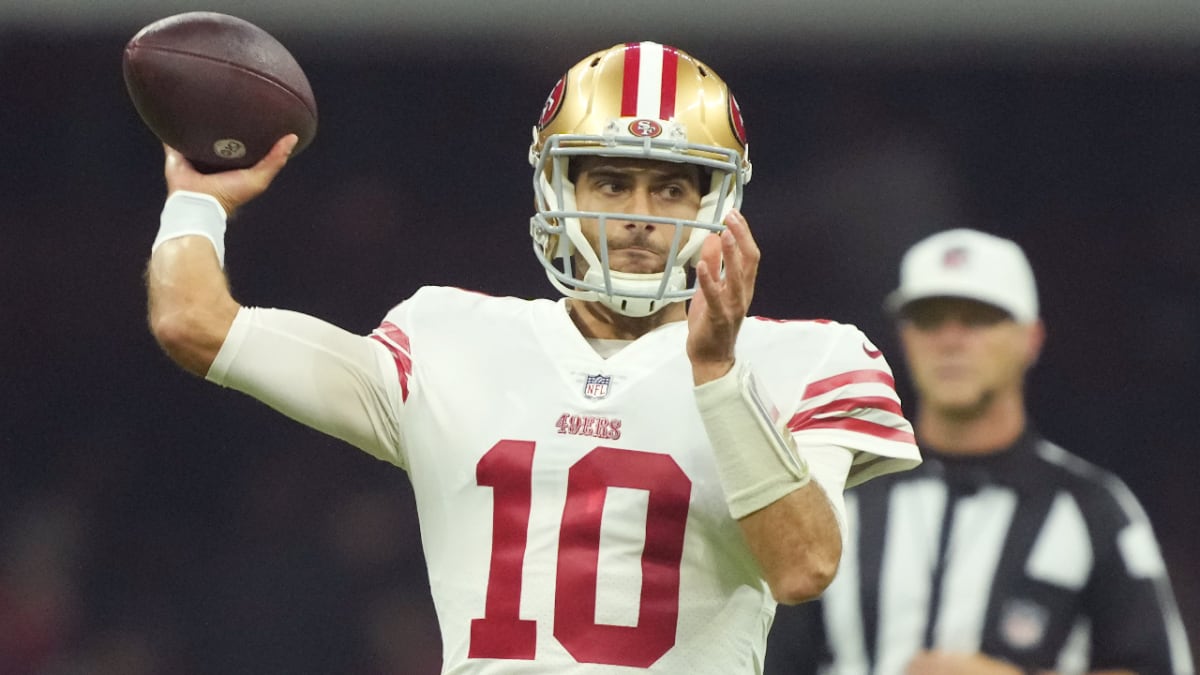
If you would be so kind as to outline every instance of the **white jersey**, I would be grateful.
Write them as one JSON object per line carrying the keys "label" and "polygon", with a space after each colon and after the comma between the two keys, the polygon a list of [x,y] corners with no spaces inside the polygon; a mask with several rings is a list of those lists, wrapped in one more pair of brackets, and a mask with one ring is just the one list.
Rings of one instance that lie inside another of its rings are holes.
{"label": "white jersey", "polygon": [[[311,409],[260,392],[252,356],[237,353],[253,329],[236,325],[209,378],[248,391],[304,421],[335,434],[408,471],[414,489],[433,598],[438,614],[447,674],[759,673],[775,604],[723,495],[710,446],[694,399],[691,368],[685,352],[686,321],[663,325],[605,360],[584,340],[560,301],[497,298],[455,289],[428,287],[393,309],[370,338],[379,372],[354,378],[382,382],[352,397],[369,432],[346,431],[346,424],[310,419]],[[736,358],[750,367],[789,423],[799,447],[839,446],[856,453],[848,484],[918,463],[911,427],[901,413],[889,367],[874,347],[855,327],[827,322],[782,322],[749,318],[742,324]]]}

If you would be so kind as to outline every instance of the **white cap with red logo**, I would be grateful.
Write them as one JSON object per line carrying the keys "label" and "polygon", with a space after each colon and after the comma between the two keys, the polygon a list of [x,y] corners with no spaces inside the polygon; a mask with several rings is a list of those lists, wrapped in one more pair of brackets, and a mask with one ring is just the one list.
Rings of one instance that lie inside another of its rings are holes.
{"label": "white cap with red logo", "polygon": [[905,253],[901,263],[899,287],[886,297],[885,306],[891,313],[899,313],[909,302],[932,297],[957,297],[975,300],[999,307],[1007,312],[1019,323],[1030,323],[1038,319],[1038,299],[1033,271],[1022,249],[1012,241],[971,229],[961,228],[937,233],[918,242]]}

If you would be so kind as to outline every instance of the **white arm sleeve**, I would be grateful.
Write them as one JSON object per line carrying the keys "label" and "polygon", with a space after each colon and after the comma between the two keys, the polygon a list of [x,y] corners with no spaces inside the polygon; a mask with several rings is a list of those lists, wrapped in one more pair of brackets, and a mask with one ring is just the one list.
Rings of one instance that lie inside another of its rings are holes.
{"label": "white arm sleeve", "polygon": [[397,379],[386,374],[395,370],[386,348],[375,340],[352,333],[305,314],[277,309],[241,308],[206,377],[209,381],[246,393],[297,421],[354,445],[380,459],[407,468],[399,448],[397,413],[402,405]]}

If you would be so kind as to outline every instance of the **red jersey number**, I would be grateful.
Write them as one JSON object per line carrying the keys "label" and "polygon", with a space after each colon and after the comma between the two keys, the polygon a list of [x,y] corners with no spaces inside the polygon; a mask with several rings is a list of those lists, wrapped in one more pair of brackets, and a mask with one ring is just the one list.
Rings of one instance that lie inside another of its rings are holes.
{"label": "red jersey number", "polygon": [[[578,662],[648,668],[674,645],[679,609],[680,565],[692,482],[668,455],[598,446],[573,465],[569,471],[566,501],[560,526],[555,602],[554,636]],[[493,543],[484,617],[472,620],[469,658],[533,659],[536,652],[536,621],[519,619],[522,574],[532,496],[532,467],[535,443],[527,441],[502,440],[490,449],[477,465],[477,483],[493,488]],[[647,490],[648,500],[644,546],[641,562],[642,584],[637,626],[620,626],[595,623],[601,520],[607,489],[614,487]]]}

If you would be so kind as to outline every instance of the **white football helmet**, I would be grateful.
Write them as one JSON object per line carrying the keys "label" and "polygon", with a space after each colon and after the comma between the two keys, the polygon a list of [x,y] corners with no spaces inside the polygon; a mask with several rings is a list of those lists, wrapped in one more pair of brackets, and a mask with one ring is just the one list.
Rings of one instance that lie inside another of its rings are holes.
{"label": "white football helmet", "polygon": [[[751,168],[741,114],[734,97],[722,79],[708,67],[679,49],[653,42],[623,43],[589,56],[570,69],[553,88],[534,129],[529,159],[534,171],[535,213],[530,228],[534,249],[552,284],[568,297],[599,301],[626,316],[648,316],[670,303],[689,299],[696,290],[687,272],[698,260],[701,244],[710,232],[722,232],[725,215],[741,204],[744,185],[750,180]],[[694,221],[635,214],[578,211],[568,169],[570,158],[584,155],[643,158],[699,165],[711,180]],[[580,218],[598,218],[603,233],[607,218],[630,219],[675,225],[675,235],[664,272],[649,274],[623,273],[609,269],[607,243],[601,235],[599,252],[593,249],[580,230]],[[587,272],[579,278],[573,258],[578,253],[587,263]]]}

